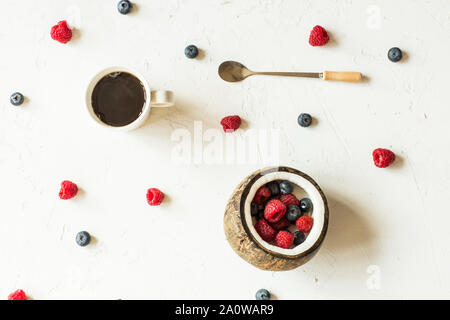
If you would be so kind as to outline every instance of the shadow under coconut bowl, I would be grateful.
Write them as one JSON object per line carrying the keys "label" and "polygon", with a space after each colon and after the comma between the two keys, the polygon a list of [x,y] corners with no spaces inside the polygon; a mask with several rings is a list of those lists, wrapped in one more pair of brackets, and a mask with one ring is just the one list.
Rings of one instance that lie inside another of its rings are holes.
{"label": "shadow under coconut bowl", "polygon": [[[224,227],[227,240],[235,252],[242,258],[259,269],[274,271],[290,270],[300,266],[309,261],[318,251],[326,235],[328,226],[329,212],[326,197],[315,181],[305,173],[289,167],[271,167],[258,170],[244,179],[234,191],[227,205],[224,218]],[[264,241],[255,230],[250,207],[256,192],[260,187],[274,180],[287,180],[306,193],[313,203],[313,210],[311,215],[314,219],[314,224],[305,241],[292,249],[284,249]]]}

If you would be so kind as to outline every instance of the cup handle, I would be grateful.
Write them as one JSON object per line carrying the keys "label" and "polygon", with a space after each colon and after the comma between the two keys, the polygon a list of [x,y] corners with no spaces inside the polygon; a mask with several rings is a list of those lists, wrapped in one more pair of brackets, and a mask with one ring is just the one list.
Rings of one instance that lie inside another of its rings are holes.
{"label": "cup handle", "polygon": [[174,106],[174,96],[172,91],[169,91],[159,90],[157,91],[152,91],[151,94],[151,99],[150,103],[152,107],[170,107]]}

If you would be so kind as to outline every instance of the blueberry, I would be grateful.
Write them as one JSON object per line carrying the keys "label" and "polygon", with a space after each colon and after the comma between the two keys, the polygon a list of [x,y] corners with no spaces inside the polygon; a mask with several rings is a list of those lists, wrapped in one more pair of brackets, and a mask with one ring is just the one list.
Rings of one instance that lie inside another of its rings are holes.
{"label": "blueberry", "polygon": [[120,2],[119,0],[118,7],[117,5],[119,13],[124,14],[124,15],[129,13],[131,11],[132,7],[132,5],[130,1],[128,0],[121,0]]}
{"label": "blueberry", "polygon": [[292,193],[294,189],[293,185],[290,181],[284,180],[279,183],[279,186],[281,194],[288,194]]}
{"label": "blueberry", "polygon": [[85,246],[89,244],[91,239],[91,237],[89,233],[85,231],[80,231],[76,236],[76,241],[79,246]]}
{"label": "blueberry", "polygon": [[304,242],[306,238],[304,233],[300,231],[295,231],[294,234],[294,244],[295,246],[299,245]]}
{"label": "blueberry", "polygon": [[313,209],[313,205],[312,201],[308,198],[304,198],[300,200],[300,208],[302,212],[309,212]]}
{"label": "blueberry", "polygon": [[251,216],[257,216],[258,212],[258,205],[256,203],[252,202],[251,205]]}
{"label": "blueberry", "polygon": [[268,290],[264,289],[261,289],[256,292],[256,300],[270,300],[270,292]]}
{"label": "blueberry", "polygon": [[298,120],[298,124],[303,127],[309,127],[312,123],[312,119],[311,115],[306,113],[303,113],[299,115]]}
{"label": "blueberry", "polygon": [[273,200],[279,200],[279,196],[277,195],[273,195],[275,196],[270,196],[264,204],[264,208],[265,206],[266,204],[267,206],[267,203]]}
{"label": "blueberry", "polygon": [[388,52],[388,56],[389,60],[393,62],[397,62],[401,60],[402,58],[402,51],[397,47],[392,47]]}
{"label": "blueberry", "polygon": [[302,215],[301,211],[299,207],[295,205],[288,205],[287,208],[285,216],[290,222],[294,222]]}
{"label": "blueberry", "polygon": [[280,192],[279,183],[276,181],[271,181],[266,185],[269,189],[271,191],[271,195],[274,196],[278,195]]}
{"label": "blueberry", "polygon": [[259,210],[257,214],[256,219],[259,220],[263,218],[264,218],[264,210]]}
{"label": "blueberry", "polygon": [[196,58],[198,56],[199,52],[198,48],[194,45],[190,45],[185,48],[185,54],[187,58],[192,59]]}
{"label": "blueberry", "polygon": [[10,100],[11,104],[15,105],[13,106],[18,106],[22,104],[24,101],[24,97],[21,93],[17,92],[16,92],[11,95]]}

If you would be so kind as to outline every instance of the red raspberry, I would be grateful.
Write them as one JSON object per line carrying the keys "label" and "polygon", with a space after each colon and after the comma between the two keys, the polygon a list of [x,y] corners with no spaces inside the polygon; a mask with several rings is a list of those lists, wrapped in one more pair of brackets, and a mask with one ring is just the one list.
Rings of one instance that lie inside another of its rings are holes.
{"label": "red raspberry", "polygon": [[239,128],[241,124],[241,119],[238,115],[234,115],[232,116],[228,116],[222,119],[221,122],[220,122],[223,127],[224,132],[233,132]]}
{"label": "red raspberry", "polygon": [[280,200],[285,206],[294,205],[299,206],[300,203],[298,199],[292,194],[283,194],[280,196]]}
{"label": "red raspberry", "polygon": [[277,232],[270,226],[266,220],[262,219],[259,219],[254,226],[257,232],[261,237],[265,241],[269,242],[275,239]]}
{"label": "red raspberry", "polygon": [[290,225],[291,224],[289,220],[287,220],[284,216],[282,219],[277,222],[273,223],[271,223],[271,226],[276,230],[282,230],[288,228]]}
{"label": "red raspberry", "polygon": [[286,212],[286,207],[281,201],[277,200],[272,200],[267,203],[267,204],[264,210],[264,216],[267,221],[271,223],[277,222],[281,220],[285,214]]}
{"label": "red raspberry", "polygon": [[24,291],[20,289],[19,289],[8,295],[8,300],[27,300],[27,297]]}
{"label": "red raspberry", "polygon": [[72,32],[70,28],[68,27],[67,23],[64,19],[63,21],[58,22],[58,24],[52,27],[50,32],[51,38],[57,41],[65,44],[66,43],[71,40],[72,36]]}
{"label": "red raspberry", "polygon": [[304,232],[309,232],[312,228],[314,220],[313,219],[311,216],[303,216],[299,218],[298,218],[296,222],[296,226],[299,231]]}
{"label": "red raspberry", "polygon": [[374,163],[377,167],[382,168],[388,167],[391,164],[395,161],[395,155],[392,151],[385,149],[379,148],[374,150],[372,154]]}
{"label": "red raspberry", "polygon": [[147,197],[148,204],[152,206],[156,206],[160,205],[163,201],[164,197],[164,193],[162,193],[159,189],[155,188],[152,188],[148,189],[146,197]]}
{"label": "red raspberry", "polygon": [[253,201],[254,202],[259,205],[260,204],[264,203],[271,195],[271,193],[270,189],[264,186],[263,186],[259,188],[255,194]]}
{"label": "red raspberry", "polygon": [[289,249],[292,245],[294,241],[294,235],[288,231],[279,231],[277,235],[276,236],[276,240],[277,246],[278,246],[285,249]]}
{"label": "red raspberry", "polygon": [[59,195],[60,199],[66,200],[75,197],[78,191],[78,188],[76,184],[70,181],[66,180],[61,183],[61,188],[59,192]]}
{"label": "red raspberry", "polygon": [[329,37],[326,30],[322,27],[318,25],[316,25],[312,30],[310,34],[309,43],[310,45],[315,46],[322,46],[326,44],[329,40]]}

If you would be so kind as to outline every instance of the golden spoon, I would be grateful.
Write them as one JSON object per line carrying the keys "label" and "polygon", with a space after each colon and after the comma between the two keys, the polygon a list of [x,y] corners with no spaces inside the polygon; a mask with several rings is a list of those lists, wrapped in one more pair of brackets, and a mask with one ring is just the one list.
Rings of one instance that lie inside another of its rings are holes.
{"label": "golden spoon", "polygon": [[324,80],[344,81],[351,82],[360,82],[362,77],[361,73],[357,72],[343,72],[325,71],[321,73],[290,72],[255,72],[250,70],[240,63],[233,61],[226,61],[221,64],[218,71],[221,78],[226,81],[231,82],[238,82],[243,80],[250,76],[255,75],[287,76],[297,77],[320,78]]}

